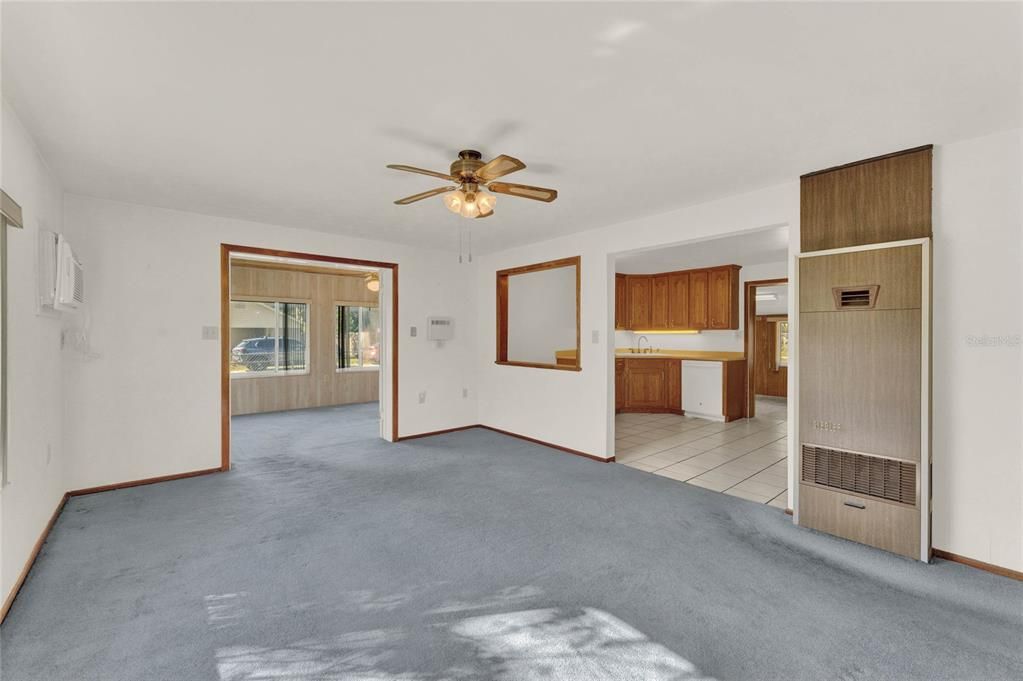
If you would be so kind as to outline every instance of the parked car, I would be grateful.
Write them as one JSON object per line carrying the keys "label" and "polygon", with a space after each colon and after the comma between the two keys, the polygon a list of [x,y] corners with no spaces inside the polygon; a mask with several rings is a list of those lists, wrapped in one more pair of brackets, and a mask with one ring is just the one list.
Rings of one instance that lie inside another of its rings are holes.
{"label": "parked car", "polygon": [[[244,367],[248,371],[262,371],[282,369],[300,369],[305,367],[305,345],[301,340],[279,337],[265,337],[246,338],[233,348],[231,354],[232,364]],[[282,361],[279,367],[275,364],[275,345],[279,345],[282,353],[282,359],[287,359],[286,363]]]}

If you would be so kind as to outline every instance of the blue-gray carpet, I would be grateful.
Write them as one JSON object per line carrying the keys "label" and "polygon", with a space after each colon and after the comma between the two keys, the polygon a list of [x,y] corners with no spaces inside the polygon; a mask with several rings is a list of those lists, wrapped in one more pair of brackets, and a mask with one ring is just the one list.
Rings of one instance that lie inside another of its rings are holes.
{"label": "blue-gray carpet", "polygon": [[376,440],[375,404],[235,418],[234,471],[71,499],[2,628],[1,664],[3,681],[353,680],[374,681],[462,679],[584,680],[751,679],[925,679],[990,680],[1023,678],[1023,584],[951,563],[920,564],[798,528],[780,511],[618,465],[601,464],[480,429],[394,444]]}

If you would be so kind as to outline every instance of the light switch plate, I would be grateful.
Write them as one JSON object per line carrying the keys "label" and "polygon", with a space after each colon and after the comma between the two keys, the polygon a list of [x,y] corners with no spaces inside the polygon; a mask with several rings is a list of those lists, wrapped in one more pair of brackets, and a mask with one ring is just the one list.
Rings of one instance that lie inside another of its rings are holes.
{"label": "light switch plate", "polygon": [[599,344],[599,330],[592,330],[591,335],[591,342],[594,344]]}
{"label": "light switch plate", "polygon": [[417,328],[416,326],[412,326],[411,328],[410,326],[410,336],[412,337],[416,337],[417,335]]}

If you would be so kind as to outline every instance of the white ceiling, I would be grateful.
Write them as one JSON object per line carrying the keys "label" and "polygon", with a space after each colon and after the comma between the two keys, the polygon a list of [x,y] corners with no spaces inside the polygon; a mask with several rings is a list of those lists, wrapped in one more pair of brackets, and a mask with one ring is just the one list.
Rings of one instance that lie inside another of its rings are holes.
{"label": "white ceiling", "polygon": [[788,228],[784,226],[748,232],[738,235],[682,244],[668,247],[619,254],[616,258],[615,272],[628,274],[647,274],[728,264],[736,264],[743,267],[771,263],[785,263],[788,258]]}
{"label": "white ceiling", "polygon": [[562,195],[551,205],[500,196],[495,216],[472,225],[483,251],[548,238],[794,179],[803,172],[924,143],[943,143],[1020,125],[1020,4],[698,3],[694,4],[384,3],[2,3],[3,90],[69,192],[421,245],[455,248],[460,218],[445,211],[439,198],[400,208],[392,200],[437,186],[437,180],[384,169],[386,163],[406,163],[443,171],[460,147],[517,156],[531,166],[510,180],[558,188]]}

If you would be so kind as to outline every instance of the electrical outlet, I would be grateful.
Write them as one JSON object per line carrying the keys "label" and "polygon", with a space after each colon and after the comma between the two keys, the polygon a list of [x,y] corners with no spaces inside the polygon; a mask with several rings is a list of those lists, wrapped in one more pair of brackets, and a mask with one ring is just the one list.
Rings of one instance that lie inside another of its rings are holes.
{"label": "electrical outlet", "polygon": [[422,391],[421,393],[420,391],[418,398],[419,398],[419,402],[420,404],[424,404],[426,400],[427,395],[426,391]]}
{"label": "electrical outlet", "polygon": [[592,330],[591,335],[591,342],[594,344],[599,344],[599,330]]}
{"label": "electrical outlet", "polygon": [[215,326],[202,326],[202,334],[201,336],[202,340],[219,340],[219,327]]}

